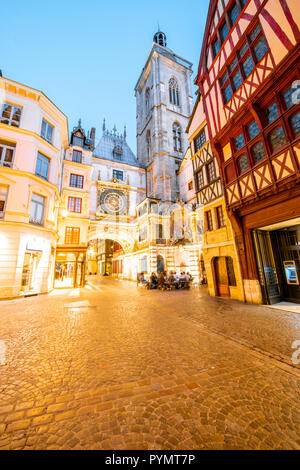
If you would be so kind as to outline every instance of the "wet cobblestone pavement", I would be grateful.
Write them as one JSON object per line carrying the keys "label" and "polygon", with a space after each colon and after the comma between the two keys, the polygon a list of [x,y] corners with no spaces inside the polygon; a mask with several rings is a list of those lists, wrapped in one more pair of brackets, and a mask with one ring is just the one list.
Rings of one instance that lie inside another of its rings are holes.
{"label": "wet cobblestone pavement", "polygon": [[300,338],[300,316],[294,313],[274,310],[268,307],[246,305],[228,300],[209,298],[203,288],[194,288],[189,291],[167,292],[148,291],[129,283],[94,278],[86,289],[53,291],[50,295],[0,302],[0,339],[7,345],[6,364],[0,367],[0,449],[300,449],[299,366],[292,365],[292,342]]}

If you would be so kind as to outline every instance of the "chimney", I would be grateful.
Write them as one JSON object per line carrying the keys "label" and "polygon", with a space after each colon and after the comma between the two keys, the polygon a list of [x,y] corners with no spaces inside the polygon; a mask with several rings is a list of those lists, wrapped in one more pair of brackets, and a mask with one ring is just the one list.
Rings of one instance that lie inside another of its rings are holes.
{"label": "chimney", "polygon": [[90,138],[92,142],[92,146],[94,150],[95,147],[95,135],[96,129],[97,128],[93,127],[92,126],[90,134]]}

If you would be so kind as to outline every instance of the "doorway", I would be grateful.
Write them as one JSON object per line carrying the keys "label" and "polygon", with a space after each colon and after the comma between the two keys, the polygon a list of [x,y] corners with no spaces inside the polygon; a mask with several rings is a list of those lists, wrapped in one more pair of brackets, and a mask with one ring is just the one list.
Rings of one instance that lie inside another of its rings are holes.
{"label": "doorway", "polygon": [[253,234],[258,270],[259,278],[262,290],[264,303],[269,304],[273,304],[285,300],[291,302],[300,303],[300,225],[299,225],[273,230],[254,230]]}
{"label": "doorway", "polygon": [[215,287],[216,293],[217,296],[226,297],[230,297],[230,286],[236,286],[236,281],[233,264],[233,261],[231,257],[221,256],[223,257],[218,257],[214,258]]}
{"label": "doorway", "polygon": [[157,255],[157,272],[158,274],[165,271],[165,266],[164,259],[161,255]]}
{"label": "doorway", "polygon": [[26,251],[25,253],[22,273],[21,284],[21,291],[26,293],[27,292],[34,290],[35,286],[36,268],[37,268],[38,258],[38,253],[36,252],[32,252]]}

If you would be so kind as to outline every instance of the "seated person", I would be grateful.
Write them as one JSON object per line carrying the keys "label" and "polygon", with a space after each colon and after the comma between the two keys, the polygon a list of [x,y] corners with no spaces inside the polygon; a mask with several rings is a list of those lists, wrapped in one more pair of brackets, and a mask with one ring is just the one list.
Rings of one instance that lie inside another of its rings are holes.
{"label": "seated person", "polygon": [[158,288],[157,287],[158,283],[158,279],[155,273],[153,271],[150,277],[150,289]]}

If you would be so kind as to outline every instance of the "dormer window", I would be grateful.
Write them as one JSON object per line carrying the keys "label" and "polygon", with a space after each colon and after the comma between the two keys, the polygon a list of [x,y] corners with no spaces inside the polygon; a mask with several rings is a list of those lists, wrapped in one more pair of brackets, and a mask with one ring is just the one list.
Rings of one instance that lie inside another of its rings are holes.
{"label": "dormer window", "polygon": [[73,145],[83,147],[83,138],[78,136],[73,136],[73,137],[72,141]]}

